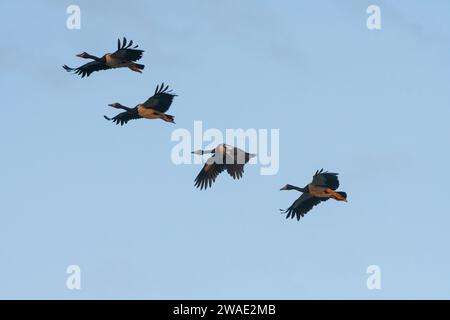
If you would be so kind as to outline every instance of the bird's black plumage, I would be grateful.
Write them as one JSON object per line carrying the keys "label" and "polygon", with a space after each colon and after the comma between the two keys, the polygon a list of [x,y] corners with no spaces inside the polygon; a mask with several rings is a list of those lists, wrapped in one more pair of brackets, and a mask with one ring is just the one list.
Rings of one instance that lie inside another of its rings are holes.
{"label": "bird's black plumage", "polygon": [[126,61],[137,61],[141,59],[143,54],[144,50],[136,49],[138,45],[131,47],[133,45],[133,41],[131,39],[129,43],[127,43],[127,40],[124,36],[122,43],[121,42],[119,38],[118,41],[118,47],[117,51],[112,54],[113,57],[122,59]]}
{"label": "bird's black plumage", "polygon": [[75,74],[81,75],[82,78],[89,76],[92,73],[96,71],[111,69],[111,67],[107,66],[105,57],[103,57],[96,60],[92,61],[81,66],[77,68],[72,68],[65,65],[63,67],[66,71],[71,72]]}
{"label": "bird's black plumage", "polygon": [[214,161],[214,156],[210,158],[209,158],[202,169],[199,173],[195,179],[194,184],[195,187],[202,189],[207,189],[207,188],[212,186],[219,174],[224,171],[225,167],[225,165],[223,164],[219,164]]}
{"label": "bird's black plumage", "polygon": [[225,170],[234,179],[240,179],[243,175],[244,171],[244,167],[254,155],[232,146],[222,144],[209,152],[214,154],[206,161],[204,166],[195,179],[194,186],[202,189],[206,189],[212,186],[212,183],[216,181],[217,176]]}
{"label": "bird's black plumage", "polygon": [[[64,69],[69,72],[73,72],[75,74],[81,75],[82,78],[87,77],[94,72],[104,70],[112,69],[115,66],[108,66],[106,58],[107,54],[103,55],[101,58],[85,53],[79,55],[80,57],[93,59],[94,61],[89,62],[81,66],[76,68],[72,68],[66,65],[63,66]],[[112,58],[123,63],[139,61],[141,59],[144,51],[136,49],[138,46],[131,47],[133,43],[132,39],[128,44],[126,38],[124,37],[122,42],[118,38],[118,46],[117,50],[113,53],[109,55]],[[145,66],[141,64],[133,64],[134,67],[140,70],[144,69]]]}
{"label": "bird's black plumage", "polygon": [[126,111],[118,114],[112,118],[110,118],[106,116],[104,116],[105,119],[113,122],[117,124],[118,126],[119,124],[122,126],[131,120],[143,118],[137,113],[138,112],[134,109],[129,110],[131,111]]}
{"label": "bird's black plumage", "polygon": [[176,94],[172,93],[172,90],[168,90],[169,86],[163,83],[157,86],[155,90],[154,95],[147,99],[142,105],[147,108],[151,108],[159,112],[164,113],[169,109],[171,105]]}
{"label": "bird's black plumage", "polygon": [[165,113],[170,107],[176,94],[172,93],[172,90],[168,90],[169,85],[165,86],[163,82],[162,84],[156,87],[155,94],[145,102],[133,108],[129,108],[118,103],[110,104],[109,106],[125,110],[125,111],[112,118],[105,116],[105,119],[113,121],[117,124],[124,125],[130,120],[143,118],[152,119],[160,118],[167,122],[175,123],[174,120],[174,116]]}
{"label": "bird's black plumage", "polygon": [[317,170],[314,176],[313,177],[312,184],[318,186],[330,188],[331,189],[336,191],[339,186],[338,173],[333,173],[320,169],[322,170]]}
{"label": "bird's black plumage", "polygon": [[331,198],[340,201],[346,201],[347,196],[346,192],[336,191],[339,186],[338,174],[326,171],[322,169],[316,171],[313,177],[312,182],[303,188],[299,188],[291,185],[287,185],[281,189],[284,190],[296,190],[303,193],[289,208],[280,211],[286,214],[286,218],[296,218],[298,220],[311,210],[315,206],[322,202],[326,201]]}
{"label": "bird's black plumage", "polygon": [[283,212],[281,213],[286,213],[286,217],[287,219],[296,217],[298,221],[299,220],[316,205],[323,201],[326,201],[330,198],[318,198],[306,193],[303,193],[290,207],[285,210],[279,210]]}

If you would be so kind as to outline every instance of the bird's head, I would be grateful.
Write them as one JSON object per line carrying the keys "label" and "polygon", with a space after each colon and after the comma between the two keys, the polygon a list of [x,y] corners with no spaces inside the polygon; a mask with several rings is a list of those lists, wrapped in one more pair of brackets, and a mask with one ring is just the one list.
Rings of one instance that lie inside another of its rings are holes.
{"label": "bird's head", "polygon": [[84,52],[75,56],[82,58],[87,59],[91,57],[91,55],[87,54],[89,53]]}
{"label": "bird's head", "polygon": [[295,187],[289,184],[287,184],[281,188],[279,189],[282,190],[291,190],[295,189]]}
{"label": "bird's head", "polygon": [[122,109],[124,106],[117,102],[116,103],[108,104],[108,106],[119,109]]}

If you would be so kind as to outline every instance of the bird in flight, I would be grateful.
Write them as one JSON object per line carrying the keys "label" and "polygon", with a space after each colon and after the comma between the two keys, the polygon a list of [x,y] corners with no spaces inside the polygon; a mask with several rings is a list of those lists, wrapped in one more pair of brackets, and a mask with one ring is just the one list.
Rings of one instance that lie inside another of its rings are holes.
{"label": "bird in flight", "polygon": [[142,58],[143,50],[138,50],[138,45],[132,47],[133,43],[132,39],[128,44],[126,38],[124,37],[122,42],[118,38],[118,49],[113,53],[107,53],[100,58],[85,52],[77,55],[78,57],[86,59],[92,59],[93,61],[87,63],[77,68],[72,68],[65,65],[63,67],[66,71],[81,75],[81,77],[89,76],[92,72],[116,68],[128,68],[136,72],[141,73],[145,66],[145,65],[134,63]]}
{"label": "bird in flight", "polygon": [[161,85],[156,87],[154,94],[148,100],[141,104],[139,104],[133,108],[129,108],[118,103],[108,104],[114,108],[126,110],[112,118],[104,116],[104,118],[117,124],[124,125],[130,120],[143,118],[150,119],[161,119],[167,122],[174,123],[174,116],[166,114],[165,113],[171,105],[174,97],[178,95],[172,93],[172,90],[168,90],[168,84],[166,87],[163,82]]}
{"label": "bird in flight", "polygon": [[299,220],[316,205],[323,201],[326,201],[331,198],[339,201],[343,201],[347,202],[347,193],[340,191],[336,191],[339,186],[338,173],[333,173],[322,170],[317,170],[313,178],[312,182],[305,187],[301,188],[288,184],[287,184],[279,190],[296,190],[303,193],[290,207],[285,210],[280,209],[283,213],[287,213],[286,218],[292,218],[296,217]]}
{"label": "bird in flight", "polygon": [[212,154],[212,156],[208,159],[195,179],[195,187],[202,189],[206,189],[212,186],[212,184],[220,173],[226,170],[233,179],[240,179],[244,172],[244,165],[252,158],[256,156],[255,154],[248,153],[236,147],[225,144],[219,144],[216,148],[209,150],[196,150],[191,153],[199,155],[208,154]]}

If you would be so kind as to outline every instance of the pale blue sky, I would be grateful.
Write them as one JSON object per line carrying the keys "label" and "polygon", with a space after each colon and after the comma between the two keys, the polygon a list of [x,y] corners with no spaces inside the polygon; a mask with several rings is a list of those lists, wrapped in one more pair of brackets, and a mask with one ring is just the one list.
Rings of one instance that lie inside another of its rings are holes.
{"label": "pale blue sky", "polygon": [[[407,298],[450,298],[450,258],[448,253],[450,217],[448,208],[450,88],[450,1],[240,1],[173,1],[92,1],[4,1],[0,3],[1,38],[0,81],[2,96],[0,136],[0,298],[62,298],[214,299]],[[206,128],[280,128],[280,172],[273,176],[260,176],[258,166],[249,166],[240,182],[221,175],[211,190],[201,192],[192,186],[200,165],[175,166],[170,160],[170,133],[176,128],[192,129],[194,120],[202,120]],[[315,208],[302,221],[286,220],[277,210],[289,206],[299,194],[278,191],[286,183],[305,185],[317,168],[340,172],[341,188],[349,194],[349,203],[327,202]],[[114,50],[118,36],[132,39],[146,51],[142,61],[147,66],[142,76],[127,70],[101,71],[84,80],[67,73],[60,67],[64,64],[75,66],[83,62],[74,55],[86,51],[99,55]],[[136,121],[120,128],[104,120],[102,114],[115,114],[106,104],[118,101],[131,106],[146,99],[163,80],[179,94],[170,111],[178,120],[175,126],[159,121]],[[82,291],[71,291],[66,288],[66,266],[77,263],[82,269]],[[82,30],[72,31],[66,29],[67,5],[77,3],[82,9]],[[366,27],[366,9],[371,3],[381,6],[382,31],[369,31]],[[371,291],[366,288],[366,268],[373,263],[382,269],[382,291]]]}

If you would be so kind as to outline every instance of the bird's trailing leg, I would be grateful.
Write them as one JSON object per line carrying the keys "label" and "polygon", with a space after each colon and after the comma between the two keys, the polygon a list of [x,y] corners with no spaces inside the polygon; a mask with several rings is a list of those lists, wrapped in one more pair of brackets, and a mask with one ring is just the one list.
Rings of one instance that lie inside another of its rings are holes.
{"label": "bird's trailing leg", "polygon": [[175,124],[174,120],[174,116],[165,114],[161,114],[161,119],[165,121],[170,123],[174,123]]}
{"label": "bird's trailing leg", "polygon": [[347,202],[346,193],[344,192],[337,192],[328,188],[324,191],[327,193],[334,199],[338,201],[343,201]]}
{"label": "bird's trailing leg", "polygon": [[140,73],[142,73],[142,71],[145,67],[145,65],[134,63],[130,63],[127,67],[133,71]]}
{"label": "bird's trailing leg", "polygon": [[129,70],[130,69],[133,71],[140,73],[142,73],[142,71],[137,67],[133,65],[129,66]]}

